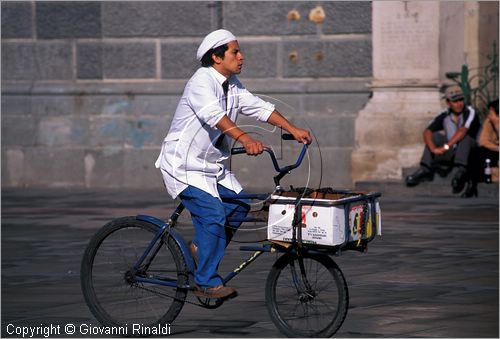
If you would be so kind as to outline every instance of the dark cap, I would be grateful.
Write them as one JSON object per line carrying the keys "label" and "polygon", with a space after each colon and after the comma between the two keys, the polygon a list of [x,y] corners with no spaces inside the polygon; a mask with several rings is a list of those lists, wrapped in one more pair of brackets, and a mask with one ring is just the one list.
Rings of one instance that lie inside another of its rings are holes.
{"label": "dark cap", "polygon": [[448,87],[445,92],[445,98],[451,101],[455,101],[459,100],[464,99],[463,92],[461,88],[457,85],[453,85],[453,86]]}

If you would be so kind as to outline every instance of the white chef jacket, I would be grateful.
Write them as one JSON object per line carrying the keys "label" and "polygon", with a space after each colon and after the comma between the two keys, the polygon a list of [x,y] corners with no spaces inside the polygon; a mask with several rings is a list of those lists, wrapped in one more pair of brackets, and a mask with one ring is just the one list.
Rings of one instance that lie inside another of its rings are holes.
{"label": "white chef jacket", "polygon": [[174,199],[189,185],[196,187],[220,199],[217,188],[217,183],[238,193],[243,189],[228,167],[231,146],[234,141],[228,136],[224,137],[224,141],[219,149],[214,146],[222,132],[215,126],[225,114],[235,123],[240,112],[245,115],[254,117],[263,122],[267,121],[274,110],[274,105],[264,101],[248,92],[238,79],[234,75],[229,78],[227,110],[222,84],[227,79],[212,67],[200,67],[188,82],[176,110],[168,133],[163,142],[160,154],[155,164],[156,168],[160,168],[164,182],[168,192]]}

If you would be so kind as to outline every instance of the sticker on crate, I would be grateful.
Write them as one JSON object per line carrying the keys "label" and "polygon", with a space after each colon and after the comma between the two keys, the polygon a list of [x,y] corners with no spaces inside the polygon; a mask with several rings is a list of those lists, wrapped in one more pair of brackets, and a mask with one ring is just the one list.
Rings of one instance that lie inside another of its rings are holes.
{"label": "sticker on crate", "polygon": [[351,206],[349,212],[349,229],[350,233],[349,236],[349,240],[352,241],[359,240],[362,236],[362,226],[364,215],[367,211],[363,211],[364,205]]}
{"label": "sticker on crate", "polygon": [[[349,212],[349,241],[357,241],[355,240],[370,238],[373,234],[373,227],[371,213],[370,213],[373,204],[369,203],[364,211],[364,204],[356,205],[350,207]],[[377,235],[381,235],[381,225],[380,206],[378,202],[376,202],[375,206],[376,212],[377,224],[378,228],[377,231]],[[368,213],[368,219],[365,226],[363,228],[363,221],[365,217],[364,213]]]}

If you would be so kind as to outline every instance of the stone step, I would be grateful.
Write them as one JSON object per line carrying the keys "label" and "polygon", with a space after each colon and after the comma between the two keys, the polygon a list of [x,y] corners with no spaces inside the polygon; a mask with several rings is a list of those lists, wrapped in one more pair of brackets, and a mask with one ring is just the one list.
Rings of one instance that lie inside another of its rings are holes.
{"label": "stone step", "polygon": [[[355,190],[370,191],[378,191],[387,196],[423,196],[430,197],[447,196],[445,197],[455,196],[460,197],[461,193],[457,194],[452,194],[451,177],[443,178],[436,176],[432,182],[424,182],[414,187],[407,187],[404,182],[404,180],[370,181],[365,181],[357,182],[355,186]],[[498,200],[499,194],[499,187],[498,183],[487,184],[485,183],[478,183],[478,197],[488,197]]]}

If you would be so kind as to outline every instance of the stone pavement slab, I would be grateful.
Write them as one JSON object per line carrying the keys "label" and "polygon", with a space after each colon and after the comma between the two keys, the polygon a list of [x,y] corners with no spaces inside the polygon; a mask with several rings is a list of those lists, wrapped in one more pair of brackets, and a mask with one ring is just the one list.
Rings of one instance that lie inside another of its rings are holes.
{"label": "stone pavement slab", "polygon": [[[372,242],[367,253],[347,252],[334,259],[342,270],[349,285],[350,305],[347,318],[335,337],[499,337],[499,251],[499,198],[483,197],[468,200],[452,197],[407,196],[388,195],[381,198],[383,235]],[[106,222],[116,217],[141,213],[167,218],[174,205],[163,190],[4,189],[2,195],[1,253],[2,257],[2,337],[21,337],[11,333],[13,329],[54,325],[63,329],[67,324],[99,326],[84,302],[79,283],[80,262],[84,249],[93,233]],[[171,326],[171,337],[283,337],[270,320],[265,304],[264,286],[270,267],[276,258],[276,254],[264,254],[231,282],[240,295],[214,311],[187,304]],[[263,240],[265,230],[252,230],[248,227],[238,232],[220,268],[221,273],[228,272],[251,253],[238,251],[241,243]],[[187,214],[179,225],[180,232],[189,240],[193,234]],[[61,337],[89,337],[84,334],[69,336],[60,333]]]}

